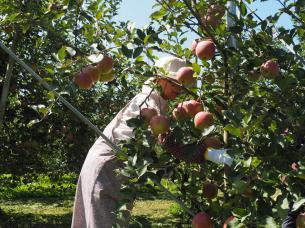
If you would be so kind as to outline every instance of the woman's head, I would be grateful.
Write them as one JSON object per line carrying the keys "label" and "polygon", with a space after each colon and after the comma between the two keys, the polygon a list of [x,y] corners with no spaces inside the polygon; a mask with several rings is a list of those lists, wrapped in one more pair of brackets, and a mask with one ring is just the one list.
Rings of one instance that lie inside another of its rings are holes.
{"label": "woman's head", "polygon": [[166,76],[171,79],[163,78],[158,79],[158,83],[161,87],[161,95],[164,99],[168,100],[169,99],[175,99],[181,92],[182,91],[181,86],[177,85],[178,81],[175,79],[176,75],[176,72],[182,67],[188,66],[187,65],[185,61],[181,59],[176,57],[169,56],[167,57],[163,57],[158,60],[155,65],[156,67],[161,68],[163,69],[165,76]]}

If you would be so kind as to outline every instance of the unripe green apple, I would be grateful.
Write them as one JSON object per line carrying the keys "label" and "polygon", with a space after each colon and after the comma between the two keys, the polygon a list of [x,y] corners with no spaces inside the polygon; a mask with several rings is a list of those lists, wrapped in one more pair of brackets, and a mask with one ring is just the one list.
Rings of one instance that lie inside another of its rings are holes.
{"label": "unripe green apple", "polygon": [[205,128],[212,126],[214,123],[214,119],[212,114],[208,112],[205,112],[201,111],[195,115],[194,122],[196,128],[203,130]]}
{"label": "unripe green apple", "polygon": [[100,77],[100,79],[98,79],[102,82],[109,82],[114,80],[115,78],[115,76],[113,72],[112,72],[105,74],[101,74]]}
{"label": "unripe green apple", "polygon": [[114,66],[113,60],[112,58],[108,56],[104,56],[104,57],[97,65],[98,68],[100,73],[103,74],[108,74],[113,70],[113,66]]}
{"label": "unripe green apple", "polygon": [[203,212],[200,212],[198,213],[193,217],[192,222],[192,228],[212,228],[213,226],[212,221],[207,213]]}
{"label": "unripe green apple", "polygon": [[210,40],[205,40],[198,43],[196,49],[196,56],[201,59],[209,60],[213,58],[214,57],[216,48],[214,42]]}
{"label": "unripe green apple", "polygon": [[154,135],[157,136],[160,134],[163,134],[169,131],[170,127],[168,118],[166,116],[162,115],[155,115],[157,116],[153,116],[150,121],[150,127]]}
{"label": "unripe green apple", "polygon": [[194,86],[196,80],[195,79],[193,76],[194,75],[194,71],[192,67],[182,67],[177,71],[176,76],[176,80],[180,83],[186,87],[190,87]]}

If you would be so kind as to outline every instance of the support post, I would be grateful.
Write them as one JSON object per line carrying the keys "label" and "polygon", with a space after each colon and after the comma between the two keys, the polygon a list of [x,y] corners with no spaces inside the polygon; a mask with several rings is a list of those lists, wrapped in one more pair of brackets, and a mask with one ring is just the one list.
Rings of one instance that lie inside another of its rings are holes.
{"label": "support post", "polygon": [[[50,91],[54,93],[63,104],[71,111],[82,121],[85,123],[100,136],[104,139],[106,144],[112,148],[115,153],[119,153],[121,150],[118,146],[108,139],[99,128],[98,128],[88,119],[81,113],[71,104],[57,92],[46,82],[37,74],[25,63],[20,59],[9,49],[0,41],[0,48],[4,50],[7,54],[8,53],[11,58],[18,63],[25,69],[36,79],[40,82],[43,87]],[[176,202],[192,216],[194,215],[194,213],[184,205],[184,203],[178,199],[157,181],[156,180],[152,180],[156,185],[160,187],[160,189],[170,196],[170,198]]]}

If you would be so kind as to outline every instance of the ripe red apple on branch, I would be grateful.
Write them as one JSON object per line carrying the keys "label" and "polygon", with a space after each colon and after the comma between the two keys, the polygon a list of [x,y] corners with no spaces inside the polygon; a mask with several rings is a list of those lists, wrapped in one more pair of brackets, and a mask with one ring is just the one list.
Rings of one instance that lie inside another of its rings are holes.
{"label": "ripe red apple on branch", "polygon": [[202,130],[211,126],[214,124],[214,119],[212,114],[208,112],[201,112],[197,113],[194,119],[194,121],[195,127],[201,130]]}
{"label": "ripe red apple on branch", "polygon": [[196,54],[196,48],[198,44],[200,41],[199,39],[195,39],[195,41],[194,39],[191,45],[191,51],[195,56]]}
{"label": "ripe red apple on branch", "polygon": [[92,87],[93,83],[92,78],[88,71],[86,69],[84,70],[79,73],[74,77],[74,81],[80,88],[85,89],[90,89]]}
{"label": "ripe red apple on branch", "polygon": [[181,67],[176,74],[176,78],[178,82],[182,84],[182,85],[186,87],[190,87],[194,86],[194,85],[196,81],[194,77],[193,78],[194,72],[194,71],[192,67]]}
{"label": "ripe red apple on branch", "polygon": [[270,60],[266,61],[266,62],[262,64],[260,69],[263,76],[267,78],[275,78],[279,75],[280,71],[280,69],[278,63],[272,60]]}
{"label": "ripe red apple on branch", "polygon": [[221,20],[225,13],[225,7],[221,6],[223,5],[218,5],[214,4],[210,6],[209,7],[207,10],[205,15],[201,17],[201,22],[202,20],[203,25],[208,26],[210,26],[214,28],[218,26],[220,24]]}
{"label": "ripe red apple on branch", "polygon": [[159,115],[158,114],[158,113],[156,109],[149,107],[144,107],[146,108],[142,108],[140,112],[140,116],[144,118],[147,123],[149,123],[153,116]]}
{"label": "ripe red apple on branch", "polygon": [[201,103],[197,101],[193,100],[189,100],[189,101],[183,103],[187,114],[191,117],[193,117],[199,112],[203,110]]}
{"label": "ripe red apple on branch", "polygon": [[212,59],[214,57],[216,48],[215,45],[212,40],[205,40],[200,42],[199,42],[196,47],[196,56],[201,59],[208,60]]}
{"label": "ripe red apple on branch", "polygon": [[195,228],[212,228],[213,226],[212,221],[207,213],[204,212],[200,212],[198,213],[193,217],[192,222],[192,227]]}
{"label": "ripe red apple on branch", "polygon": [[157,116],[153,116],[150,121],[150,127],[154,135],[157,136],[161,134],[163,134],[169,131],[170,127],[168,118],[166,116],[162,115],[155,115]]}
{"label": "ripe red apple on branch", "polygon": [[184,119],[188,118],[188,115],[184,106],[182,102],[181,104],[180,104],[174,109],[172,114],[174,119],[178,121],[184,120]]}

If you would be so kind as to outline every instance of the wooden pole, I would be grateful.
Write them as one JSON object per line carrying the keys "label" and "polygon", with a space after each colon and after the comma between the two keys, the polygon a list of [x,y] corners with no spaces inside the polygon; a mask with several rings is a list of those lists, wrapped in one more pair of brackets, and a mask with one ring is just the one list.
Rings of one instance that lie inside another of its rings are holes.
{"label": "wooden pole", "polygon": [[[5,75],[3,87],[1,96],[0,105],[0,128],[2,127],[4,119],[5,110],[8,97],[9,90],[10,86],[11,79],[13,74],[13,70],[15,62],[13,58],[10,55],[9,57],[9,61],[7,67],[6,73]],[[17,45],[18,33],[19,32],[16,32],[13,39],[12,44],[12,50],[15,51]]]}
{"label": "wooden pole", "polygon": [[[37,74],[25,63],[20,59],[9,49],[0,41],[0,48],[1,48],[7,53],[8,53],[11,58],[18,63],[25,69],[36,79],[40,82],[43,87],[50,91],[54,93],[63,104],[82,121],[85,123],[93,130],[104,139],[106,144],[112,148],[115,153],[119,153],[121,150],[117,145],[107,138],[99,128],[97,127],[88,119],[81,113],[70,103],[57,92],[46,82]],[[184,203],[178,199],[157,181],[152,179],[152,180],[156,185],[160,187],[160,189],[170,196],[170,198],[176,202],[177,203],[192,216],[194,216],[194,213],[184,205]]]}

